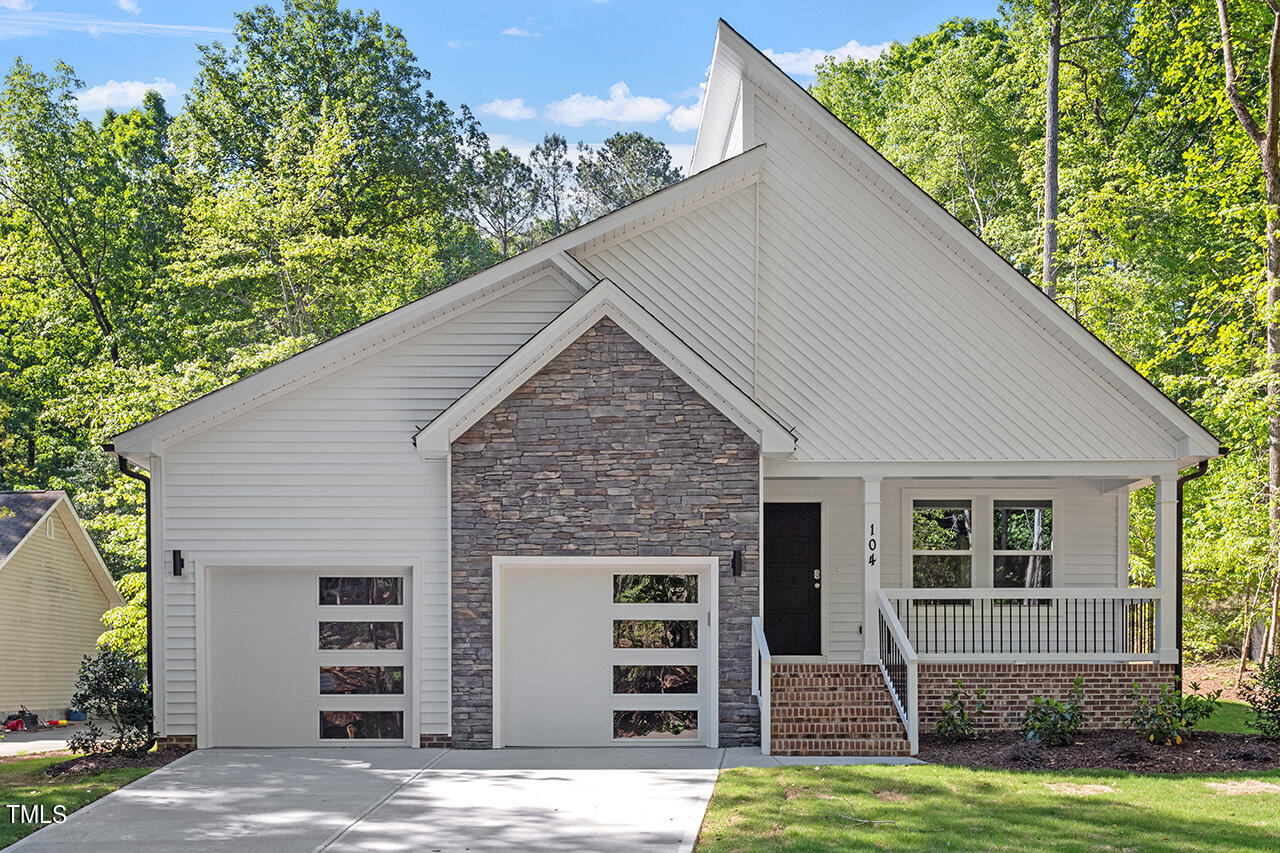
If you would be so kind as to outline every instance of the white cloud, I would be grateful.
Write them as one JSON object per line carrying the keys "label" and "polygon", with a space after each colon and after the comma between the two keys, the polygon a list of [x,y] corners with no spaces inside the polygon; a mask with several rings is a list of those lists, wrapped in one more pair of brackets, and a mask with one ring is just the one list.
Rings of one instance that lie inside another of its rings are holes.
{"label": "white cloud", "polygon": [[122,10],[131,14],[137,15],[141,12],[141,8],[137,4],[136,0],[116,0],[117,6]]}
{"label": "white cloud", "polygon": [[460,50],[474,45],[477,42],[469,40],[451,40],[446,43],[446,47],[451,50]]}
{"label": "white cloud", "polygon": [[816,68],[826,56],[833,56],[839,61],[851,58],[860,60],[876,58],[890,46],[887,42],[874,45],[863,45],[855,40],[851,40],[844,45],[828,50],[812,48],[804,48],[794,51],[779,52],[767,48],[762,52],[789,75],[812,77],[816,75]]}
{"label": "white cloud", "polygon": [[[196,37],[231,33],[230,29],[223,27],[145,23],[138,21],[110,21],[73,13],[37,13],[18,16],[5,16],[0,31],[0,40],[27,37],[36,37],[68,32],[86,33],[96,37],[102,35],[136,35],[170,37]],[[20,12],[30,8],[30,4],[22,0],[0,0],[4,8]]]}
{"label": "white cloud", "polygon": [[505,120],[512,121],[531,119],[537,115],[536,110],[525,103],[522,98],[505,99],[499,98],[479,106],[479,111],[483,114],[492,115]]}
{"label": "white cloud", "polygon": [[632,95],[625,82],[619,82],[610,87],[608,100],[578,92],[565,99],[548,104],[544,115],[552,121],[577,127],[591,122],[645,123],[659,121],[671,112],[672,106],[662,98]]}
{"label": "white cloud", "polygon": [[97,112],[107,109],[126,110],[141,105],[147,91],[155,91],[168,100],[179,92],[177,84],[157,76],[152,82],[134,81],[117,81],[113,80],[81,91],[76,94],[77,105],[84,112]]}
{"label": "white cloud", "polygon": [[691,105],[681,105],[676,107],[666,116],[666,120],[674,131],[683,132],[696,129],[699,121],[701,109],[701,101]]}
{"label": "white cloud", "polygon": [[532,150],[538,143],[511,135],[499,133],[488,134],[491,149],[496,150],[504,146],[523,160],[527,160]]}
{"label": "white cloud", "polygon": [[689,167],[693,157],[694,144],[680,144],[664,143],[671,155],[672,159],[672,164],[678,167],[687,175]]}
{"label": "white cloud", "polygon": [[34,3],[29,0],[0,0],[0,8],[13,11],[27,11],[33,8]]}
{"label": "white cloud", "polygon": [[514,37],[531,38],[541,37],[541,33],[533,32],[524,28],[512,26],[502,30],[501,34]]}

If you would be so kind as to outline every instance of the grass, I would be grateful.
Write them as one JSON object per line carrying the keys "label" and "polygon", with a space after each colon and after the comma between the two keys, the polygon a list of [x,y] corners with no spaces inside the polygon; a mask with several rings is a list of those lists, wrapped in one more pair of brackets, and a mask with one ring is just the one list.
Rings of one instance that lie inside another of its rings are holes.
{"label": "grass", "polygon": [[9,805],[43,805],[46,818],[52,819],[54,805],[62,805],[68,814],[150,772],[155,768],[123,768],[90,775],[49,779],[43,774],[46,767],[67,760],[66,754],[21,759],[0,763],[0,848],[7,847],[39,828],[38,824],[16,823],[11,821]]}
{"label": "grass", "polygon": [[725,851],[994,850],[1274,851],[1280,848],[1280,771],[1245,774],[1163,776],[1107,771],[1042,772],[981,771],[935,765],[904,766],[798,767],[726,770],[721,774],[699,837],[698,853],[721,853]]}
{"label": "grass", "polygon": [[1217,709],[1211,717],[1198,723],[1196,728],[1210,731],[1234,733],[1246,733],[1257,734],[1257,730],[1251,725],[1252,710],[1246,703],[1235,701],[1221,700]]}

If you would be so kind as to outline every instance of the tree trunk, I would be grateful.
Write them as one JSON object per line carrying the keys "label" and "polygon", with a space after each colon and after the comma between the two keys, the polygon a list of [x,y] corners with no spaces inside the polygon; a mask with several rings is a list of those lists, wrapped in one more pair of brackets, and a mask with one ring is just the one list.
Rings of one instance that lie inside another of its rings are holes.
{"label": "tree trunk", "polygon": [[1280,208],[1280,160],[1275,139],[1269,139],[1261,157],[1265,179],[1268,211],[1266,225],[1267,259],[1267,293],[1268,317],[1266,332],[1269,379],[1266,391],[1268,405],[1268,479],[1270,503],[1270,536],[1273,550],[1272,559],[1273,582],[1271,586],[1268,637],[1262,651],[1263,658],[1274,650],[1277,631],[1277,612],[1280,607],[1280,409],[1277,405],[1280,401],[1280,327],[1273,318],[1280,291],[1280,225],[1276,218]]}
{"label": "tree trunk", "polygon": [[1042,273],[1042,285],[1045,293],[1056,299],[1056,269],[1058,197],[1059,84],[1062,12],[1060,0],[1050,0],[1051,13],[1046,78],[1045,164],[1044,183],[1044,239]]}

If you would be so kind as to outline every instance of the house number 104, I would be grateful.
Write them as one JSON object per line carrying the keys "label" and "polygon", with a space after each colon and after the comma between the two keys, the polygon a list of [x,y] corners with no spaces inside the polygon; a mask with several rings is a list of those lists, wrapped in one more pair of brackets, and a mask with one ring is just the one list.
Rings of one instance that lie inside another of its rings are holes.
{"label": "house number 104", "polygon": [[869,553],[868,560],[868,565],[872,566],[876,565],[876,556],[875,552],[877,547],[877,541],[875,533],[875,523],[870,524],[869,537],[867,544],[867,549]]}

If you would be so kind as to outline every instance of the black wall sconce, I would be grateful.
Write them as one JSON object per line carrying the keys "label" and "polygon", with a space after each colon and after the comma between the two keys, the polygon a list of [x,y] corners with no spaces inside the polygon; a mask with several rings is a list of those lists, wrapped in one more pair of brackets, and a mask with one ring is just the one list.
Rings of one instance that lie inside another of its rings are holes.
{"label": "black wall sconce", "polygon": [[172,551],[172,558],[173,576],[180,577],[183,575],[184,561],[180,550],[176,549]]}
{"label": "black wall sconce", "polygon": [[743,573],[743,566],[744,558],[742,550],[733,550],[731,558],[731,567],[733,576],[741,576]]}

